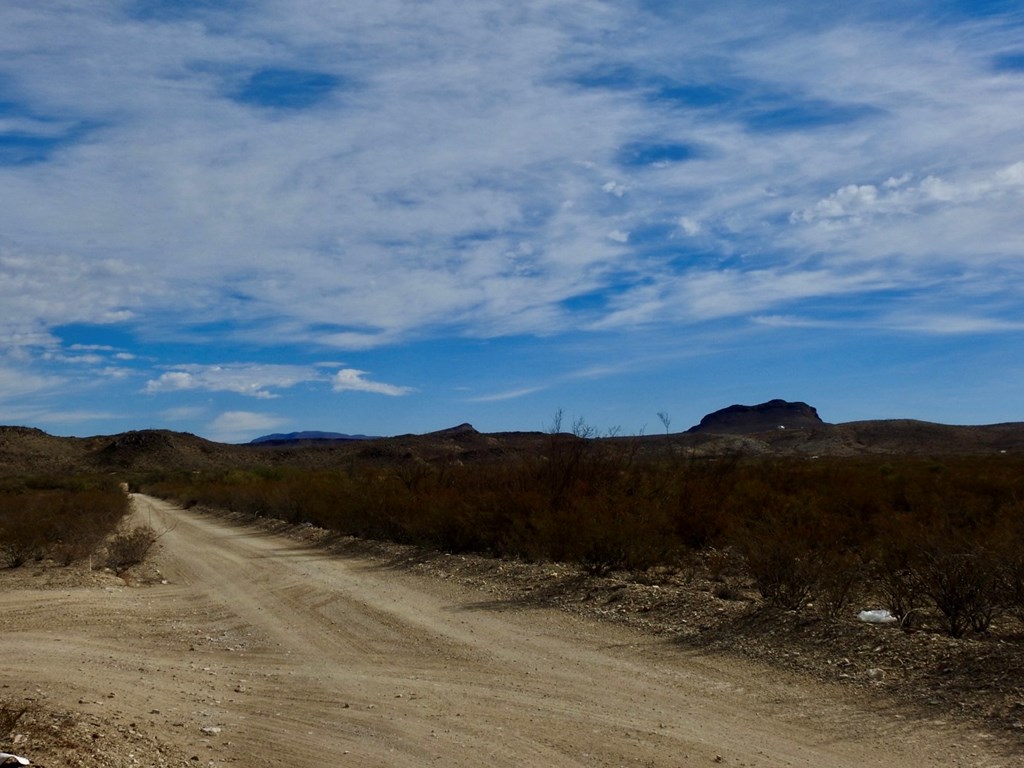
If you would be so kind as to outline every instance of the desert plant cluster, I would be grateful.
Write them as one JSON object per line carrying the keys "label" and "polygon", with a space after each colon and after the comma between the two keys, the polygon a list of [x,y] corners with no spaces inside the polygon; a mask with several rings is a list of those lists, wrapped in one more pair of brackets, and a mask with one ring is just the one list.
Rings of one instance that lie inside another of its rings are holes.
{"label": "desert plant cluster", "polygon": [[756,590],[768,606],[834,617],[860,601],[886,607],[906,629],[929,625],[956,637],[985,632],[998,617],[1024,618],[1024,461],[1011,456],[946,457],[939,461],[912,457],[804,458],[728,457],[700,458],[669,449],[656,458],[636,452],[628,439],[590,439],[589,434],[551,434],[542,452],[526,458],[478,463],[405,461],[389,466],[355,462],[335,469],[242,469],[149,477],[143,490],[179,501],[313,525],[356,536],[391,540],[455,552],[476,552],[535,561],[576,562],[597,575],[611,571],[686,570],[696,563],[722,572],[722,595],[737,593],[741,586]]}
{"label": "desert plant cluster", "polygon": [[50,560],[65,566],[88,559],[95,559],[95,565],[108,565],[117,569],[124,566],[130,559],[123,550],[130,549],[122,540],[137,547],[139,535],[133,531],[118,531],[129,510],[128,498],[118,482],[109,477],[73,475],[61,477],[7,478],[0,485],[0,567],[16,568],[33,561]]}

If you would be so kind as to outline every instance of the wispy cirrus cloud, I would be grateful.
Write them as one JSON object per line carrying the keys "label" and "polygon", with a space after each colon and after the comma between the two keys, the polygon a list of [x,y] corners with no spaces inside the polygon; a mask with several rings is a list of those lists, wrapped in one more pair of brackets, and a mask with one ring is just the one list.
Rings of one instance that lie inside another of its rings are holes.
{"label": "wispy cirrus cloud", "polygon": [[248,411],[228,411],[220,414],[209,424],[208,433],[212,440],[229,443],[247,441],[264,433],[279,428],[288,422],[284,419],[271,415]]}
{"label": "wispy cirrus cloud", "polygon": [[[536,3],[280,0],[188,4],[147,0],[113,5],[11,2],[0,9],[0,348],[26,375],[144,381],[147,394],[216,392],[250,398],[299,397],[304,381],[323,391],[405,394],[409,387],[377,381],[363,369],[396,379],[385,352],[454,341],[532,339],[541,347],[567,335],[596,335],[620,346],[620,357],[640,340],[699,344],[721,326],[765,332],[765,317],[792,317],[926,335],[936,323],[891,320],[956,316],[977,333],[1015,333],[1012,317],[1024,311],[1024,225],[1019,214],[1024,184],[1024,90],[1019,13],[960,3],[864,3],[827,10],[804,0],[664,3],[545,0]],[[100,338],[111,328],[123,336],[108,350],[64,345],[84,328]],[[351,357],[337,376],[307,361],[335,349]],[[282,367],[216,366],[212,359],[275,359],[260,350],[272,349]]]}
{"label": "wispy cirrus cloud", "polygon": [[[795,227],[936,204],[992,202],[997,178],[974,190],[958,181],[995,162],[1011,172],[1021,147],[1003,127],[1024,105],[1018,69],[997,65],[1014,36],[1002,23],[914,24],[897,16],[880,27],[868,8],[811,24],[797,24],[799,2],[773,15],[757,13],[749,3],[695,4],[684,12],[667,7],[549,2],[524,13],[500,4],[328,4],[309,1],[298,11],[290,4],[100,15],[82,7],[56,22],[45,5],[7,10],[5,26],[15,110],[4,135],[57,135],[58,146],[32,167],[8,162],[0,202],[14,213],[6,232],[33,261],[56,262],[64,278],[97,294],[71,312],[43,294],[56,273],[21,291],[27,323],[165,321],[172,302],[226,317],[271,320],[261,326],[287,343],[304,332],[343,348],[366,349],[427,331],[493,335],[574,329],[594,320],[571,310],[572,299],[598,290],[629,297],[665,264],[664,253],[679,250],[698,262],[743,250],[752,269],[799,267],[799,261],[822,245],[821,236]],[[886,180],[908,174],[919,181],[896,188],[841,180],[867,172]],[[676,322],[680,313],[641,302],[625,310]],[[65,55],[107,67],[100,74],[64,70]],[[791,255],[763,248],[771,228]],[[129,67],[92,54],[114,47]],[[105,252],[109,276],[93,274]],[[66,125],[95,125],[85,133],[68,132]],[[683,247],[673,232],[701,241]],[[777,228],[783,211],[796,229]],[[68,242],[84,244],[58,258]],[[963,135],[974,137],[965,156]]]}
{"label": "wispy cirrus cloud", "polygon": [[890,326],[904,330],[932,334],[957,334],[964,335],[984,333],[1019,333],[1024,331],[1024,322],[1006,320],[997,318],[958,315],[920,315],[918,316],[897,316],[890,319]]}
{"label": "wispy cirrus cloud", "polygon": [[332,378],[332,389],[336,392],[365,392],[393,396],[403,396],[415,391],[414,388],[373,381],[366,378],[368,372],[349,368],[338,371]]}
{"label": "wispy cirrus cloud", "polygon": [[866,319],[862,317],[841,319],[807,316],[764,315],[753,318],[754,322],[768,327],[817,329],[895,331],[932,335],[961,335],[999,333],[1018,333],[1024,330],[1024,322],[1010,319],[980,315],[911,313],[895,312],[883,317]]}
{"label": "wispy cirrus cloud", "polygon": [[324,364],[304,366],[242,363],[208,365],[202,364],[189,364],[176,366],[146,383],[145,392],[152,394],[188,391],[226,392],[259,399],[275,399],[280,397],[280,392],[304,383],[329,384],[334,392],[358,391],[393,396],[401,396],[415,391],[412,387],[394,385],[368,379],[366,371],[343,367],[332,375],[327,375]]}
{"label": "wispy cirrus cloud", "polygon": [[47,392],[60,387],[64,384],[65,380],[57,376],[28,373],[21,367],[0,361],[0,403],[10,399],[22,397],[26,395]]}
{"label": "wispy cirrus cloud", "polygon": [[20,247],[11,247],[0,244],[0,326],[0,351],[26,347],[42,347],[50,345],[55,341],[50,330],[55,326],[76,322],[106,324],[128,322],[134,315],[129,307],[134,291],[130,282],[137,270],[124,262],[114,259],[83,259],[80,255],[60,252],[43,254]]}
{"label": "wispy cirrus cloud", "polygon": [[543,391],[546,387],[541,385],[518,388],[479,396],[467,398],[467,402],[478,402],[482,403],[495,402],[499,402],[521,398]]}

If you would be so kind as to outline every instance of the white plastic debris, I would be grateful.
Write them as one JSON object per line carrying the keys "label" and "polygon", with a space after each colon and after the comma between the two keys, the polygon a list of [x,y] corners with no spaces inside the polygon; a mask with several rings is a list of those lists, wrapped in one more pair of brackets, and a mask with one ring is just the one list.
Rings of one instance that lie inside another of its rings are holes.
{"label": "white plastic debris", "polygon": [[0,752],[0,766],[11,765],[31,765],[30,761],[26,758],[15,755],[10,753]]}
{"label": "white plastic debris", "polygon": [[890,624],[898,621],[896,617],[891,614],[889,610],[885,609],[879,609],[875,610],[863,610],[858,614],[858,618],[863,622],[879,624]]}

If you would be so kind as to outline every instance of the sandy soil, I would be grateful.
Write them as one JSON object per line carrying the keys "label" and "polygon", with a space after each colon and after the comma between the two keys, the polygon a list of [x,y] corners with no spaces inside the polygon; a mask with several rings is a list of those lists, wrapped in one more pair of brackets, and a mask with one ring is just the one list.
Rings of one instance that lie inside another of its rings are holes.
{"label": "sandy soil", "polygon": [[0,581],[0,700],[34,702],[36,726],[50,712],[49,730],[64,740],[31,732],[1,746],[46,765],[219,765],[236,762],[296,766],[681,766],[719,764],[738,766],[1009,766],[1017,763],[982,734],[939,723],[923,723],[864,706],[863,700],[776,670],[686,651],[669,641],[550,610],[496,605],[482,593],[362,559],[332,555],[296,541],[178,508],[150,497],[135,496],[136,516],[164,532],[154,562],[166,582],[129,586],[111,576],[67,587]]}

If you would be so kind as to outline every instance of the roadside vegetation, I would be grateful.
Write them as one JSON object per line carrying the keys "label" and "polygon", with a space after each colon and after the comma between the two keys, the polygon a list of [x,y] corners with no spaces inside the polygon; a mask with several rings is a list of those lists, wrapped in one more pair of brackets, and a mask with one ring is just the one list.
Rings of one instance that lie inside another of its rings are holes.
{"label": "roadside vegetation", "polygon": [[[61,477],[7,478],[0,482],[0,567],[16,568],[35,561],[50,560],[65,566],[99,556],[103,559],[117,551],[115,546],[120,538],[138,536],[132,532],[116,533],[129,511],[127,496],[116,480],[109,477],[73,476]],[[109,563],[115,569],[126,561],[122,554],[118,563]],[[108,565],[104,560],[96,564]]]}
{"label": "roadside vegetation", "polygon": [[475,552],[534,561],[576,562],[595,574],[619,571],[678,573],[700,565],[720,572],[724,598],[753,587],[770,607],[835,616],[865,602],[886,608],[904,628],[936,627],[955,637],[985,632],[998,617],[1024,617],[1024,460],[1004,455],[934,459],[892,457],[824,458],[695,458],[670,444],[660,459],[638,452],[628,438],[596,439],[578,427],[575,434],[551,434],[543,451],[531,458],[470,464],[409,461],[391,467],[356,463],[327,471],[289,468],[202,472],[148,479],[142,490],[188,505],[201,505],[322,527],[344,534],[413,544],[453,552]]}

